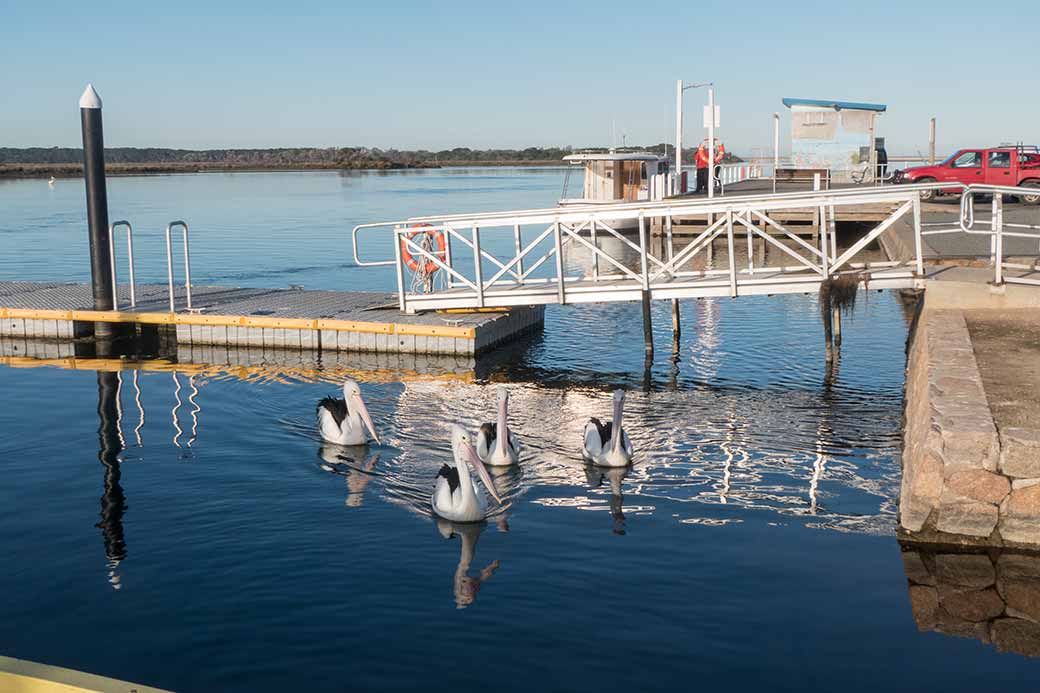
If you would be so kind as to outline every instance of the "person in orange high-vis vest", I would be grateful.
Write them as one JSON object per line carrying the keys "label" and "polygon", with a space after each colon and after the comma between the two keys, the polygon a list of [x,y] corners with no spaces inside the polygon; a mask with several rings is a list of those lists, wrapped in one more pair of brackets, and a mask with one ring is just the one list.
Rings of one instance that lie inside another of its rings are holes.
{"label": "person in orange high-vis vest", "polygon": [[[695,158],[697,170],[697,192],[706,192],[708,185],[708,140],[706,137],[697,150]],[[716,166],[722,162],[725,154],[725,150],[724,146],[720,140],[715,139],[715,164]]]}

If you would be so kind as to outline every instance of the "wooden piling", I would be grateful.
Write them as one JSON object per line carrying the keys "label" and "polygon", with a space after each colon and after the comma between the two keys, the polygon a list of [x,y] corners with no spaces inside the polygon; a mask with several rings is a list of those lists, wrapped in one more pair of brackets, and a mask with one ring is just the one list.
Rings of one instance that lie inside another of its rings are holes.
{"label": "wooden piling", "polygon": [[651,314],[651,301],[649,291],[644,290],[642,293],[642,313],[645,347],[646,359],[652,359],[654,351]]}

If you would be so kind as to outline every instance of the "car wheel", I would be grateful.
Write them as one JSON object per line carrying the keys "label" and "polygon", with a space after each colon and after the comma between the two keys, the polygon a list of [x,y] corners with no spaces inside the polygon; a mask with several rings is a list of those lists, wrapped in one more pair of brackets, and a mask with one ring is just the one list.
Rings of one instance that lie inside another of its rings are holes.
{"label": "car wheel", "polygon": [[1020,196],[1021,203],[1034,206],[1040,204],[1040,180],[1029,180],[1022,184],[1022,187],[1037,189],[1037,193]]}
{"label": "car wheel", "polygon": [[[925,202],[934,200],[938,195],[938,190],[932,189],[920,191],[920,200]],[[935,183],[936,179],[929,177],[923,177],[913,182],[917,184],[928,184]]]}

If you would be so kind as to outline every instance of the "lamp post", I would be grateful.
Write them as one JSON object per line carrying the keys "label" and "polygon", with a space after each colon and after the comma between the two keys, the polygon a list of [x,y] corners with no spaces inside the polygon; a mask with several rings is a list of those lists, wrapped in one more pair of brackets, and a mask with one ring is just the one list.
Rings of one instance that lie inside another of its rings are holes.
{"label": "lamp post", "polygon": [[[676,135],[675,152],[677,182],[681,184],[683,121],[683,92],[689,89],[708,87],[710,120],[709,129],[709,158],[713,165],[714,152],[714,93],[713,82],[707,82],[684,85],[680,78],[677,82],[677,90],[676,94],[677,102]],[[713,196],[714,166],[709,164],[709,196]]]}

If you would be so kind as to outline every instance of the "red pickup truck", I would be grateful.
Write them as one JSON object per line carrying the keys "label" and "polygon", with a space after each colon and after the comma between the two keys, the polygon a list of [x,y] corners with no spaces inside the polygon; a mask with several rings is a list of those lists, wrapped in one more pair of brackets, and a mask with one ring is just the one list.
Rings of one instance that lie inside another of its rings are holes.
{"label": "red pickup truck", "polygon": [[[893,183],[918,183],[955,182],[967,184],[978,183],[1036,188],[1038,192],[1020,195],[1020,199],[1024,204],[1035,205],[1040,204],[1040,152],[1034,147],[1018,146],[959,150],[940,164],[910,168],[893,173]],[[931,200],[940,193],[959,192],[957,188],[946,190],[924,191],[921,195],[921,200]]]}

